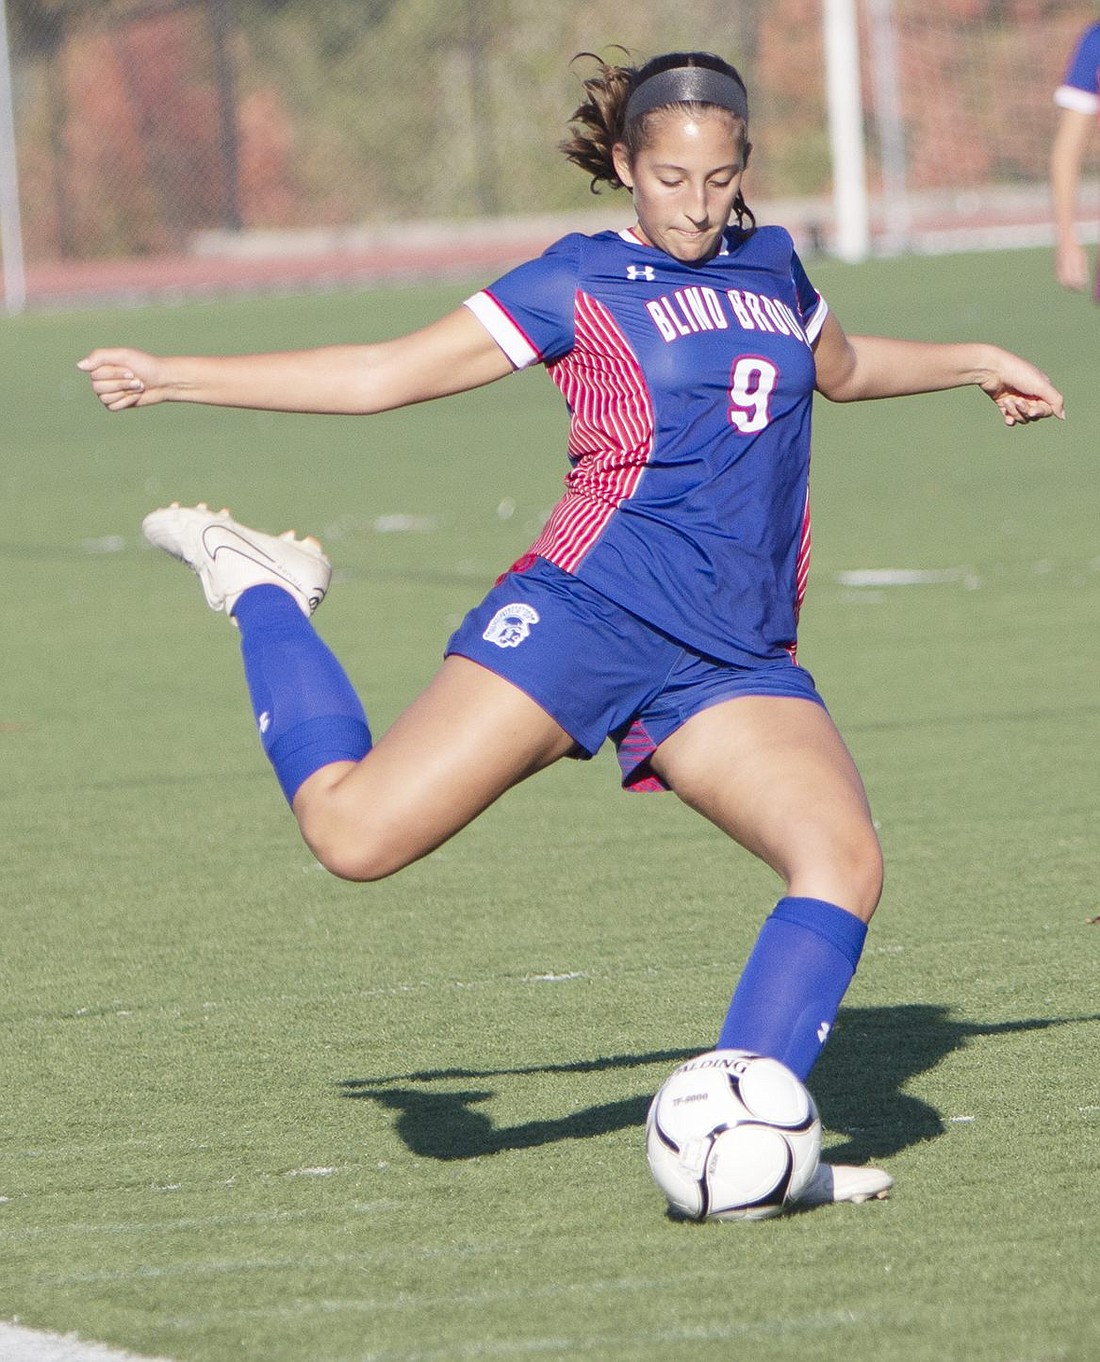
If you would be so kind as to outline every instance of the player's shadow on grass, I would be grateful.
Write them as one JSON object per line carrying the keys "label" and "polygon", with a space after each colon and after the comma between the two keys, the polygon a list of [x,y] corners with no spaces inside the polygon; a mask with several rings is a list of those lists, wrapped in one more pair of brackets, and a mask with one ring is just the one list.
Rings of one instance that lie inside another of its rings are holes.
{"label": "player's shadow on grass", "polygon": [[539,1066],[486,1070],[449,1069],[419,1071],[403,1075],[363,1080],[344,1080],[340,1085],[344,1098],[369,1099],[398,1113],[395,1129],[412,1153],[441,1160],[463,1160],[508,1150],[536,1147],[569,1139],[583,1139],[643,1124],[651,1092],[585,1108],[557,1117],[498,1128],[487,1114],[474,1107],[497,1096],[495,1090],[482,1087],[456,1089],[431,1085],[459,1080],[483,1081],[516,1076],[595,1073],[624,1068],[652,1066],[661,1077],[677,1064],[690,1057],[696,1051],[672,1050],[635,1055],[625,1055]]}
{"label": "player's shadow on grass", "polygon": [[932,1004],[909,1004],[892,1007],[842,1008],[834,1034],[809,1080],[827,1129],[822,1152],[831,1162],[860,1164],[885,1159],[914,1144],[940,1136],[946,1127],[943,1116],[930,1104],[903,1089],[911,1079],[938,1066],[947,1056],[974,1041],[1100,1019],[1096,1016],[1052,1019],[1040,1018],[985,1024],[953,1017],[949,1008]]}
{"label": "player's shadow on grass", "polygon": [[[344,1080],[340,1085],[342,1097],[371,1101],[397,1113],[396,1131],[413,1154],[449,1162],[606,1134],[642,1125],[653,1092],[672,1067],[699,1052],[694,1049],[620,1055],[553,1065],[481,1070],[451,1069],[421,1071],[378,1078]],[[1096,1016],[983,1024],[953,1018],[948,1008],[930,1004],[909,1004],[889,1007],[843,1009],[830,1043],[809,1081],[826,1126],[825,1154],[831,1161],[862,1163],[891,1156],[909,1146],[941,1135],[945,1127],[942,1115],[933,1106],[903,1090],[909,1080],[936,1067],[944,1058],[974,1040],[1100,1019]],[[650,1069],[644,1089],[634,1096],[582,1108],[560,1116],[499,1127],[479,1106],[496,1096],[496,1088],[485,1086],[487,1080],[543,1074],[592,1074],[629,1068]],[[450,1087],[458,1080],[473,1086]]]}

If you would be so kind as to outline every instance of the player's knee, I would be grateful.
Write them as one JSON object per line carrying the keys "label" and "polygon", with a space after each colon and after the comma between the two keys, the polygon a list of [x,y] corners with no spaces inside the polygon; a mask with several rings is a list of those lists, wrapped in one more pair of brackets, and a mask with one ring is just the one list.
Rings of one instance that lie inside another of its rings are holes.
{"label": "player's knee", "polygon": [[882,851],[872,827],[864,831],[852,829],[842,838],[833,837],[814,848],[804,848],[805,853],[787,878],[789,890],[837,904],[867,922],[873,915],[882,893],[884,873]]}
{"label": "player's knee", "polygon": [[334,876],[349,881],[363,883],[379,881],[394,874],[408,863],[407,859],[398,856],[385,846],[373,844],[369,841],[353,840],[340,836],[306,835],[305,840],[319,863]]}
{"label": "player's knee", "polygon": [[345,809],[341,798],[331,796],[321,799],[312,799],[304,807],[295,809],[303,838],[318,862],[335,877],[355,882],[374,882],[392,875],[409,863],[412,858],[405,853],[398,838],[387,835],[384,828]]}
{"label": "player's knee", "polygon": [[884,881],[884,861],[880,844],[872,829],[868,829],[867,834],[855,842],[848,850],[846,873],[851,885],[851,910],[866,921],[870,919],[878,905],[882,893]]}

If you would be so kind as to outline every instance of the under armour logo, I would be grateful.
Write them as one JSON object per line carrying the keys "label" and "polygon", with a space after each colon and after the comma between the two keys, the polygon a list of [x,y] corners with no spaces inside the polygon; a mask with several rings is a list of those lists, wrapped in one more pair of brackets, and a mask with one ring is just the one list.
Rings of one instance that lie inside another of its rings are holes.
{"label": "under armour logo", "polygon": [[258,729],[261,734],[266,734],[271,724],[271,717],[269,711],[264,711],[258,718],[257,723]]}
{"label": "under armour logo", "polygon": [[822,1021],[817,1031],[817,1036],[819,1043],[823,1045],[827,1039],[831,1030],[831,1024],[827,1021]]}
{"label": "under armour logo", "polygon": [[652,281],[655,279],[655,271],[653,267],[649,265],[636,265],[632,264],[627,266],[627,278],[633,281],[639,280]]}

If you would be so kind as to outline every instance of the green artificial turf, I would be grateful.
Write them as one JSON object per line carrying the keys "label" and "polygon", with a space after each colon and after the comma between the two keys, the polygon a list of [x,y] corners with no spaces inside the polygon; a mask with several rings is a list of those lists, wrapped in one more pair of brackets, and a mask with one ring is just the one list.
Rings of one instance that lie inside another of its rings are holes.
{"label": "green artificial turf", "polygon": [[850,331],[998,340],[1035,358],[1067,391],[1069,420],[1010,431],[976,391],[818,410],[813,476],[815,556],[800,648],[863,770],[887,855],[887,891],[833,1040],[812,1078],[830,1158],[883,1162],[898,1180],[888,1203],[831,1208],[754,1225],[675,1225],[647,1175],[640,1128],[649,1096],[678,1059],[712,1044],[740,964],[779,889],[772,876],[672,798],[621,795],[613,756],[560,765],[512,794],[438,853],[383,884],[352,887],[319,871],[300,842],[253,735],[232,629],[205,608],[195,579],[139,540],[144,512],[168,500],[226,502],[248,523],[321,534],[336,565],[336,584],[318,620],[382,729],[433,672],[449,628],[532,538],[560,488],[566,423],[553,385],[534,373],[452,401],[366,421],[173,408],[108,417],[72,366],[91,345],[129,342],[166,352],[278,348],[382,336],[432,318],[470,287],[26,317],[1,325],[0,556],[3,948],[0,952],[0,1317],[182,1362],[351,1362],[546,1356],[612,1360],[750,1357],[760,1362],[1091,1362],[1100,1352],[1095,1302],[1100,1154],[1097,841],[1100,542],[1097,519],[1100,311],[1055,289],[1046,252],[811,265],[811,274]]}

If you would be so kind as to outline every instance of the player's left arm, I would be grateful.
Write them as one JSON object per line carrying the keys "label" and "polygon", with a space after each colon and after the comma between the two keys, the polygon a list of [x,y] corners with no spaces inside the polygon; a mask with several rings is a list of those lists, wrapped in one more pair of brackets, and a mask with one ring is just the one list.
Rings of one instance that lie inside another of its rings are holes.
{"label": "player's left arm", "polygon": [[1064,417],[1064,399],[1045,374],[1029,362],[999,347],[979,342],[945,343],[923,342],[871,336],[848,336],[830,311],[814,346],[817,390],[833,402],[847,402],[932,392],[970,385],[978,386],[997,404],[1007,425],[1025,424],[1051,416]]}

